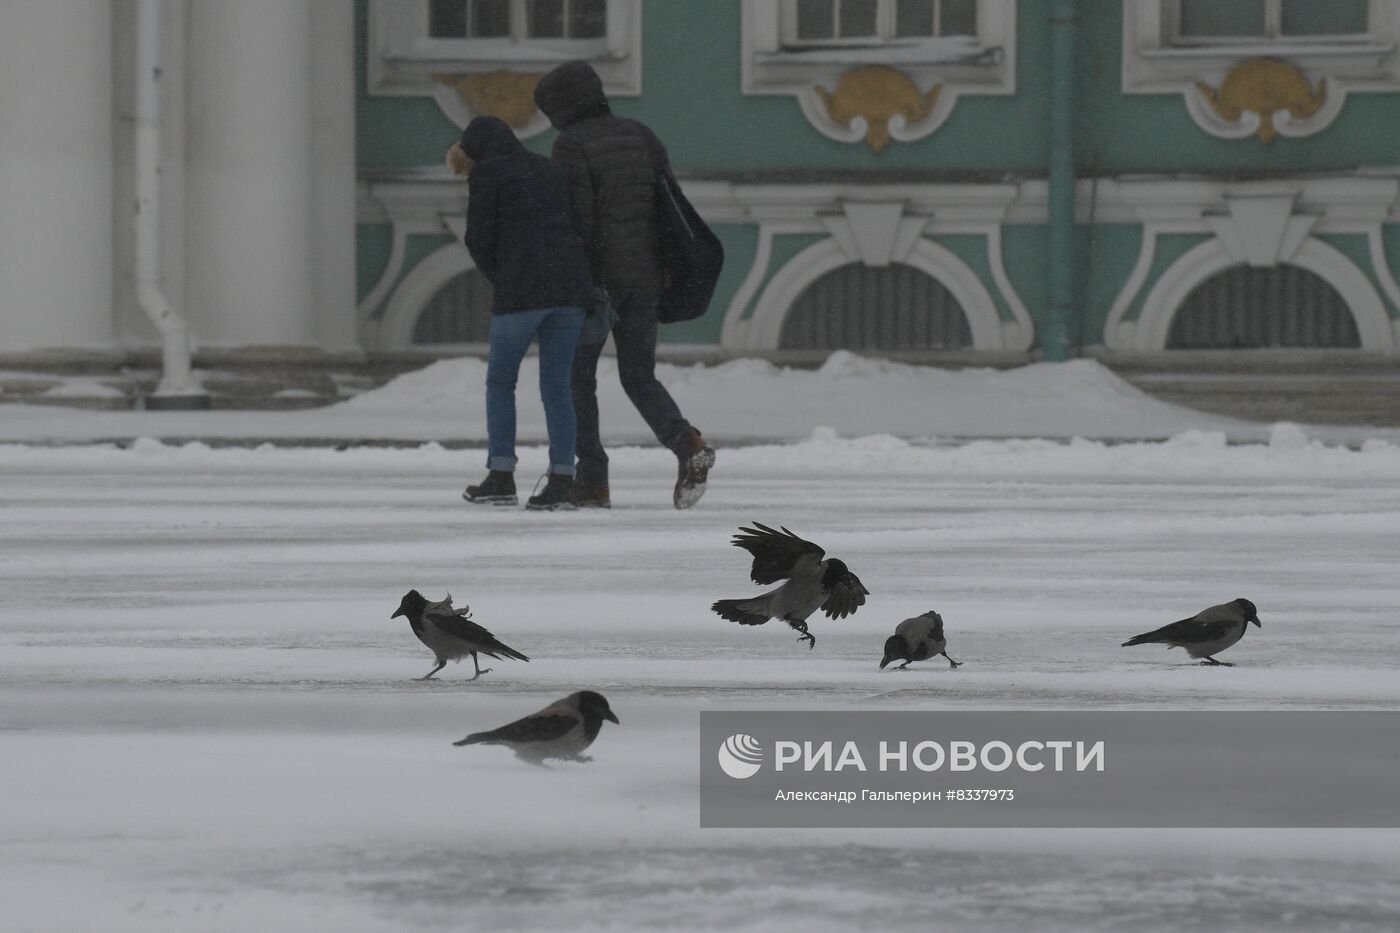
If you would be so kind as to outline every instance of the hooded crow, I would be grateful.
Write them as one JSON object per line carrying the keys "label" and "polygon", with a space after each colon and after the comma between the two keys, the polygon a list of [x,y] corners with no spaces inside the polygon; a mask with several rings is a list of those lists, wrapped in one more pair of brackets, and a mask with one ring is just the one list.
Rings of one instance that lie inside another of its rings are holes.
{"label": "hooded crow", "polygon": [[845,618],[864,604],[869,591],[843,561],[834,558],[824,559],[824,549],[797,536],[784,527],[780,532],[755,521],[753,529],[742,527],[732,540],[733,545],[746,549],[754,556],[750,579],[761,585],[787,580],[778,588],[753,598],[718,600],[711,608],[723,618],[744,625],[761,625],[773,617],[781,620],[800,633],[799,638],[814,648],[815,638],[808,630],[806,619],[820,608],[831,619]]}
{"label": "hooded crow", "polygon": [[1241,640],[1249,622],[1262,627],[1254,604],[1246,599],[1238,598],[1228,603],[1207,608],[1191,618],[1172,623],[1154,631],[1138,635],[1123,643],[1123,647],[1144,644],[1166,644],[1169,648],[1184,647],[1191,658],[1205,658],[1201,665],[1234,666],[1230,663],[1217,661],[1213,656]]}
{"label": "hooded crow", "polygon": [[904,620],[897,625],[895,634],[887,639],[884,646],[884,656],[879,666],[881,670],[894,661],[900,660],[904,661],[896,670],[905,670],[911,662],[925,660],[940,655],[949,661],[951,669],[961,665],[946,654],[946,639],[944,634],[942,617],[935,611],[931,610],[922,615]]}
{"label": "hooded crow", "polygon": [[476,744],[491,744],[504,745],[512,749],[518,758],[532,764],[542,765],[547,758],[588,762],[592,758],[582,754],[598,736],[603,720],[619,723],[605,698],[597,692],[585,690],[577,692],[555,702],[541,710],[494,730],[470,734],[453,744],[457,746]]}
{"label": "hooded crow", "polygon": [[528,657],[500,642],[486,628],[470,620],[470,608],[453,609],[450,593],[442,602],[428,602],[417,590],[410,590],[403,598],[398,609],[391,618],[406,617],[419,640],[434,652],[438,665],[420,679],[430,679],[451,660],[459,660],[468,655],[472,657],[475,669],[473,680],[492,669],[480,669],[477,657],[479,653],[498,660],[505,658],[528,661]]}

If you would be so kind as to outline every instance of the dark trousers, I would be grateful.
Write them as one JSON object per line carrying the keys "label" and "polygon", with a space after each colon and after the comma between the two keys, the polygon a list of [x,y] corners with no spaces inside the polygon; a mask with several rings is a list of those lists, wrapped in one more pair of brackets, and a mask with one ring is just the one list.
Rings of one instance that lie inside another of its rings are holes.
{"label": "dark trousers", "polygon": [[[692,428],[667,390],[655,377],[655,355],[658,325],[656,304],[640,302],[630,295],[616,307],[617,319],[612,328],[620,382],[628,397],[661,444],[670,448]],[[598,341],[579,345],[573,362],[572,390],[577,422],[577,481],[585,486],[608,483],[608,457],[601,441],[597,396],[597,365],[605,343]]]}

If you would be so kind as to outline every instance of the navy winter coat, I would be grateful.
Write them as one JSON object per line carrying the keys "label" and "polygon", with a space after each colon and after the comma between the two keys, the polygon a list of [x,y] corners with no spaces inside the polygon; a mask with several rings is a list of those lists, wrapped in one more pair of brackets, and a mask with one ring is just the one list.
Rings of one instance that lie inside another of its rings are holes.
{"label": "navy winter coat", "polygon": [[653,303],[662,289],[663,280],[656,212],[656,172],[671,170],[665,147],[650,129],[638,121],[613,115],[596,71],[585,61],[572,61],[557,66],[540,81],[534,94],[535,102],[560,132],[553,146],[553,158],[567,169],[573,196],[587,231],[595,273],[615,300],[620,301],[629,293]]}
{"label": "navy winter coat", "polygon": [[493,314],[553,307],[589,307],[594,301],[593,278],[580,218],[572,203],[564,170],[550,159],[528,152],[505,122],[495,117],[477,117],[465,128],[460,147],[475,163],[469,175],[469,197],[465,242],[474,262],[494,287]]}

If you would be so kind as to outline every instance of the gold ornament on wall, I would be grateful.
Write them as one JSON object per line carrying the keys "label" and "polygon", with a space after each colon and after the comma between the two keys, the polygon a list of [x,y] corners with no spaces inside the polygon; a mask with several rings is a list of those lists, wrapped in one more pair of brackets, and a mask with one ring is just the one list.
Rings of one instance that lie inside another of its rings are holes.
{"label": "gold ornament on wall", "polygon": [[1257,58],[1240,62],[1229,71],[1217,90],[1202,82],[1197,82],[1197,87],[1205,100],[1218,116],[1228,123],[1238,122],[1246,111],[1259,115],[1258,138],[1267,145],[1279,135],[1273,119],[1276,112],[1285,110],[1293,120],[1307,119],[1317,113],[1326,102],[1327,92],[1325,80],[1319,80],[1315,90],[1300,69],[1289,63],[1271,58]]}
{"label": "gold ornament on wall", "polygon": [[868,126],[864,141],[877,153],[891,141],[889,122],[898,116],[906,126],[918,123],[928,118],[937,102],[942,85],[934,85],[927,94],[921,93],[909,77],[895,68],[877,65],[857,67],[844,73],[833,92],[817,85],[815,91],[824,104],[831,119],[843,127],[848,126],[857,117],[863,118]]}
{"label": "gold ornament on wall", "polygon": [[473,114],[498,117],[517,130],[524,128],[538,112],[533,96],[534,90],[544,75],[498,71],[488,73],[466,74],[436,74],[433,79],[455,91]]}

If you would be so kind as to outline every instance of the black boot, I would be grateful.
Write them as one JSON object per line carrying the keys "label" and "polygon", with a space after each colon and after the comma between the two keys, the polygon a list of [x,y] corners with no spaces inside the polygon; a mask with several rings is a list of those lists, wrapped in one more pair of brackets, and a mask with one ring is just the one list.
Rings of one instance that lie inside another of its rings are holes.
{"label": "black boot", "polygon": [[580,483],[576,481],[575,486],[575,503],[579,509],[592,508],[611,509],[609,488],[607,483],[595,484]]}
{"label": "black boot", "polygon": [[576,509],[574,477],[566,475],[551,473],[543,491],[529,498],[525,507],[529,510],[571,510]]}
{"label": "black boot", "polygon": [[699,432],[692,428],[679,438],[672,447],[678,459],[678,477],[673,492],[673,504],[676,509],[688,509],[697,503],[706,491],[709,470],[715,463],[715,451],[707,445]]}
{"label": "black boot", "polygon": [[463,493],[463,498],[470,503],[503,506],[513,506],[518,504],[517,493],[513,473],[502,471],[490,470],[486,479],[481,484],[468,486]]}

